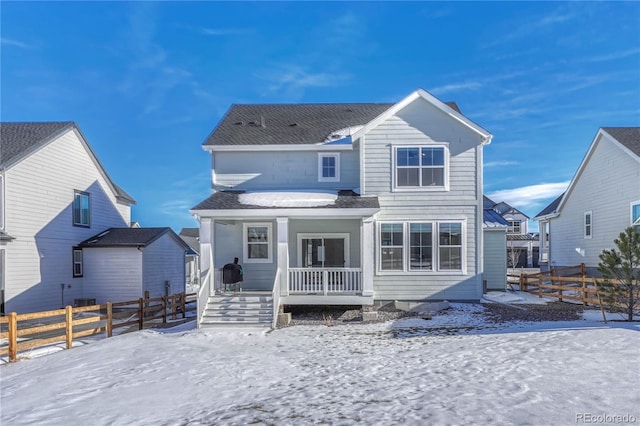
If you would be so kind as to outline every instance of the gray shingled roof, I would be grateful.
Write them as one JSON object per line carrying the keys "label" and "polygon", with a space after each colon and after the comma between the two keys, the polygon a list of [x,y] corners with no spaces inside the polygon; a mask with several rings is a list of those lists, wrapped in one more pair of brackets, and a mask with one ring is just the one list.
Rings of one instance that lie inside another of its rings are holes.
{"label": "gray shingled roof", "polygon": [[13,163],[35,151],[54,137],[61,134],[75,126],[74,122],[4,122],[0,124],[0,168]]}
{"label": "gray shingled roof", "polygon": [[[364,125],[372,120],[395,104],[389,103],[346,103],[342,104],[235,104],[231,106],[212,133],[208,137],[203,145],[257,145],[280,144],[313,144],[322,143],[333,132],[350,127]],[[446,102],[447,105],[459,112],[458,106],[453,102]]]}
{"label": "gray shingled roof", "polygon": [[602,129],[612,136],[635,154],[640,157],[640,127],[603,127]]}
{"label": "gray shingled roof", "polygon": [[533,218],[535,219],[541,216],[544,216],[555,213],[557,208],[561,201],[563,196],[564,196],[564,191],[562,194],[555,199],[540,212]]}
{"label": "gray shingled roof", "polygon": [[[244,204],[240,202],[238,196],[245,191],[220,191],[215,193],[191,209],[194,210],[213,210],[268,209],[281,209],[286,207],[268,207]],[[377,197],[361,197],[357,195],[338,195],[334,204],[318,207],[299,207],[306,209],[331,209],[338,208],[340,209],[349,208],[380,209]]]}
{"label": "gray shingled roof", "polygon": [[199,228],[182,228],[179,234],[180,238],[188,244],[191,250],[188,254],[195,255],[199,254],[200,247],[199,240]]}
{"label": "gray shingled roof", "polygon": [[486,209],[491,209],[498,203],[496,203],[485,195],[483,195],[483,208]]}
{"label": "gray shingled roof", "polygon": [[94,247],[143,247],[148,245],[167,233],[173,234],[174,238],[186,249],[189,249],[188,245],[169,227],[160,227],[158,228],[110,228],[80,243],[79,247],[85,248]]}
{"label": "gray shingled roof", "polygon": [[[75,122],[68,121],[64,122],[0,122],[0,169],[19,161],[36,151],[53,139],[73,128],[79,129]],[[117,196],[133,204],[136,203],[135,199],[120,187],[112,182]]]}

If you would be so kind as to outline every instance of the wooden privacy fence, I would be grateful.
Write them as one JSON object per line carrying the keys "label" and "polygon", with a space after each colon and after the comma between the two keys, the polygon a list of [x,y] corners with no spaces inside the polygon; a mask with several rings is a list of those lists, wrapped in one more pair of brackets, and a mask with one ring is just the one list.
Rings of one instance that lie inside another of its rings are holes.
{"label": "wooden privacy fence", "polygon": [[161,321],[165,325],[169,316],[173,321],[179,317],[186,318],[187,312],[196,311],[196,293],[178,293],[151,299],[146,291],[144,297],[137,300],[79,307],[67,306],[63,309],[23,314],[11,313],[7,316],[0,317],[0,355],[8,355],[10,363],[16,361],[20,352],[60,342],[66,342],[66,349],[73,347],[73,339],[102,333],[111,338],[114,329],[129,327],[125,332],[144,329],[145,323]]}
{"label": "wooden privacy fence", "polygon": [[[579,265],[571,266],[533,274],[508,274],[508,280],[511,286],[516,283],[519,287],[519,290],[538,295],[539,297],[556,298],[560,301],[575,301],[587,305],[602,306],[602,302],[600,296],[598,287],[600,283],[606,282],[605,280],[586,276],[584,263]],[[619,280],[609,280],[607,281],[618,286]]]}

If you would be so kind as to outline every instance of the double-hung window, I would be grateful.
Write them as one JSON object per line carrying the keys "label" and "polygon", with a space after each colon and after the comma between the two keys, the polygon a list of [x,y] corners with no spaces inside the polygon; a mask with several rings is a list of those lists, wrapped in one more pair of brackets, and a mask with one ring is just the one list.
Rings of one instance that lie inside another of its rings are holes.
{"label": "double-hung window", "polygon": [[392,271],[405,273],[430,272],[464,272],[464,256],[463,221],[435,221],[433,222],[413,222],[381,223],[379,227],[379,255],[378,259],[379,263],[378,272],[383,273]]}
{"label": "double-hung window", "polygon": [[506,231],[510,234],[520,234],[521,232],[521,221],[517,220],[508,220],[509,226],[508,231]]}
{"label": "double-hung window", "polygon": [[381,251],[381,259],[380,270],[403,270],[404,268],[403,262],[404,242],[404,232],[402,223],[385,223],[381,225],[380,241]]}
{"label": "double-hung window", "polygon": [[83,254],[82,249],[76,248],[74,248],[72,252],[73,254],[73,277],[82,277],[83,275]]}
{"label": "double-hung window", "polygon": [[590,211],[584,213],[584,239],[588,239],[592,238],[592,212]]}
{"label": "double-hung window", "polygon": [[410,189],[422,189],[427,190],[431,189],[442,190],[446,190],[448,183],[448,172],[447,168],[448,162],[448,150],[443,146],[423,146],[421,147],[394,147],[395,180],[394,184],[395,190]]}
{"label": "double-hung window", "polygon": [[318,182],[340,182],[340,153],[320,153],[318,156]]}
{"label": "double-hung window", "polygon": [[75,190],[74,194],[73,211],[73,225],[75,226],[90,227],[90,194],[85,192]]}
{"label": "double-hung window", "polygon": [[243,228],[244,244],[243,250],[245,263],[272,263],[272,225],[269,223],[245,223]]}
{"label": "double-hung window", "polygon": [[633,226],[637,232],[640,232],[640,201],[636,201],[636,202],[631,203],[631,226]]}

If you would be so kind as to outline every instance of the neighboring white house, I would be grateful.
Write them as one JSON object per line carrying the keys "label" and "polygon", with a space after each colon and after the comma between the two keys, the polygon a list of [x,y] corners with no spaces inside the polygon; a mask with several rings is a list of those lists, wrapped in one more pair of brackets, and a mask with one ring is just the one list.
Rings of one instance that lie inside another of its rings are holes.
{"label": "neighboring white house", "polygon": [[185,255],[191,249],[171,228],[164,228],[110,228],[89,238],[77,245],[82,250],[84,263],[84,297],[100,304],[110,301],[122,301],[135,300],[143,296],[148,291],[151,298],[185,291]]}
{"label": "neighboring white house", "polygon": [[529,217],[521,211],[505,202],[501,202],[497,203],[484,195],[484,208],[493,210],[501,216],[508,223],[507,236],[507,263],[509,268],[537,268],[539,259],[539,237],[538,233],[532,233],[528,232],[528,225]]}
{"label": "neighboring white house", "polygon": [[541,252],[540,261],[541,269],[557,268],[585,263],[588,274],[598,275],[599,255],[603,249],[614,248],[614,239],[626,228],[633,225],[640,226],[640,127],[607,127],[599,129],[566,192],[555,200],[533,219],[539,221],[541,241]]}
{"label": "neighboring white house", "polygon": [[199,255],[199,228],[182,228],[179,234],[180,238],[188,244],[190,248],[186,255],[185,262],[185,279],[188,293],[198,288],[200,276]]}
{"label": "neighboring white house", "polygon": [[483,203],[482,190],[483,146],[491,142],[491,134],[460,113],[455,103],[444,103],[420,88],[396,104],[303,104],[233,105],[203,144],[212,157],[212,195],[190,210],[200,221],[201,265],[204,289],[219,290],[215,272],[238,256],[244,272],[243,290],[275,291],[279,304],[372,304],[376,301],[401,300],[479,300],[482,293],[483,269]]}
{"label": "neighboring white house", "polygon": [[0,283],[2,290],[2,306],[4,314],[13,311],[20,313],[59,308],[85,297],[85,280],[82,275],[82,252],[76,248],[77,244],[92,235],[111,227],[128,227],[131,219],[130,206],[136,201],[111,180],[77,125],[72,122],[41,122],[37,123],[0,123]]}

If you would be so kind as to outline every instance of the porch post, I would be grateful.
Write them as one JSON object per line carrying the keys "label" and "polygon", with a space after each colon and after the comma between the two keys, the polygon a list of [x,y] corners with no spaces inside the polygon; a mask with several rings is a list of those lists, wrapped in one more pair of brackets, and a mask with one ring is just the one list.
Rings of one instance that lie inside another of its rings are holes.
{"label": "porch post", "polygon": [[[212,218],[201,218],[199,231],[200,249],[200,286],[209,286],[210,294],[214,293],[213,285],[215,272],[214,260],[214,227],[215,223]],[[206,277],[210,269],[212,274],[209,274],[209,282],[203,282],[203,278]]]}
{"label": "porch post", "polygon": [[374,226],[373,217],[363,218],[361,224],[361,241],[362,239],[361,249],[362,286],[362,296],[373,296],[374,292],[373,291],[374,259]]}
{"label": "porch post", "polygon": [[288,284],[289,280],[289,266],[288,233],[288,223],[289,219],[285,217],[283,218],[280,217],[276,219],[277,223],[277,245],[278,249],[277,256],[277,265],[281,272],[280,279],[280,294],[283,296],[289,296],[289,290]]}

